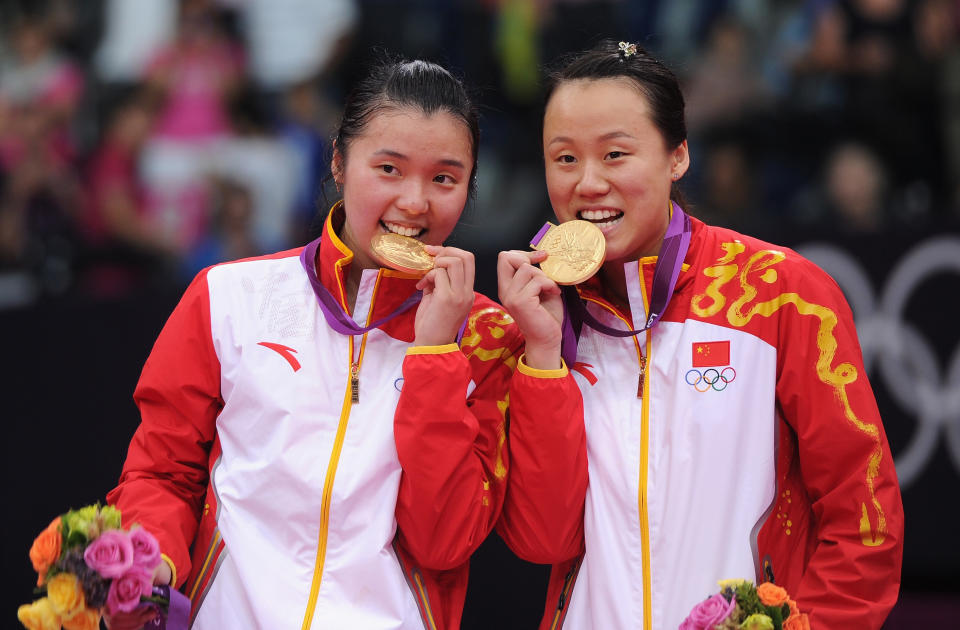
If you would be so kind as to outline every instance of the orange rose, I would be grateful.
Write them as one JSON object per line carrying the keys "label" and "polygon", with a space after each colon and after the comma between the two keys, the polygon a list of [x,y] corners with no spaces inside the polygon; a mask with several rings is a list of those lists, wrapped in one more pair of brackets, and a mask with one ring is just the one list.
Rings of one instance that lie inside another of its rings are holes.
{"label": "orange rose", "polygon": [[756,591],[760,600],[764,605],[771,606],[780,606],[787,602],[789,598],[786,590],[769,582],[766,582],[757,586]]}
{"label": "orange rose", "polygon": [[58,559],[61,549],[60,517],[58,515],[34,541],[29,552],[29,556],[34,568],[38,574],[38,587],[43,584],[47,572],[54,562]]}
{"label": "orange rose", "polygon": [[796,615],[800,615],[799,607],[795,601],[789,598],[786,603],[789,607],[790,612],[788,618]]}
{"label": "orange rose", "polygon": [[798,614],[792,614],[782,625],[783,630],[810,630],[810,626],[808,616],[802,612]]}
{"label": "orange rose", "polygon": [[82,611],[85,606],[84,595],[78,578],[73,573],[58,573],[47,582],[47,592],[50,603],[55,613],[66,620]]}
{"label": "orange rose", "polygon": [[93,609],[85,608],[70,619],[63,620],[63,630],[99,630],[100,626],[100,615],[99,611]]}
{"label": "orange rose", "polygon": [[31,604],[23,605],[18,608],[17,615],[19,621],[29,630],[60,630],[60,620],[53,610],[47,597],[35,601]]}

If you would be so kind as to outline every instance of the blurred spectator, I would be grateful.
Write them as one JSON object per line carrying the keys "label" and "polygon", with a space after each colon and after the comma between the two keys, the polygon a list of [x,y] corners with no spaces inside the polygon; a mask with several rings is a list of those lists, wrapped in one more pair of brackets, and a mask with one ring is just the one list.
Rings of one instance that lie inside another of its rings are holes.
{"label": "blurred spectator", "polygon": [[339,112],[330,109],[327,100],[322,97],[317,80],[310,80],[290,86],[283,95],[277,121],[279,137],[289,149],[294,160],[296,177],[291,239],[294,244],[308,242],[310,227],[315,216],[323,203],[319,198],[324,180],[329,172],[330,144],[328,139]]}
{"label": "blurred spectator", "polygon": [[756,57],[751,54],[751,45],[746,29],[732,17],[724,16],[713,24],[706,46],[694,65],[685,90],[688,132],[694,136],[713,127],[734,125],[746,118],[754,111],[764,106],[764,87],[757,78],[758,72],[750,60]]}
{"label": "blurred spectator", "polygon": [[944,131],[946,196],[945,205],[952,204],[956,217],[960,218],[960,3],[955,0],[922,0],[917,7],[915,24],[918,50],[921,56],[936,67],[936,82],[940,87],[938,94],[940,100],[939,109],[942,114],[942,127]]}
{"label": "blurred spectator", "polygon": [[184,281],[188,281],[198,272],[208,266],[222,262],[250,257],[263,253],[253,238],[253,200],[250,190],[238,181],[227,179],[218,180],[215,190],[211,228],[184,260],[181,266],[181,274]]}
{"label": "blurred spectator", "polygon": [[222,178],[243,182],[249,191],[252,202],[251,222],[253,239],[261,253],[288,248],[292,245],[293,221],[298,181],[297,157],[289,147],[279,139],[272,129],[265,108],[252,90],[241,90],[231,101],[230,112],[233,134],[219,144],[217,153],[210,165],[211,172]]}
{"label": "blurred spectator", "polygon": [[832,8],[821,15],[821,38],[816,42],[817,60],[824,70],[836,72],[842,77],[843,99],[842,124],[845,131],[858,138],[871,140],[882,159],[889,165],[891,181],[896,186],[913,185],[915,181],[938,190],[943,184],[944,155],[936,65],[921,53],[923,45],[917,41],[916,16],[908,0],[838,0]]}
{"label": "blurred spectator", "polygon": [[42,153],[44,159],[62,166],[67,164],[77,156],[70,130],[83,87],[83,76],[77,66],[55,50],[48,22],[44,15],[24,15],[14,22],[9,34],[11,49],[0,65],[0,168],[11,170],[30,153]]}
{"label": "blurred spectator", "polygon": [[249,57],[250,75],[260,88],[268,92],[281,92],[289,87],[328,73],[340,60],[345,52],[348,40],[358,19],[358,9],[354,0],[325,0],[321,3],[314,0],[243,0],[236,2],[241,10]]}
{"label": "blurred spectator", "polygon": [[84,289],[99,295],[117,294],[130,288],[152,274],[155,269],[167,267],[181,254],[180,244],[168,233],[157,228],[147,210],[145,190],[137,169],[141,149],[149,134],[155,117],[156,103],[144,90],[134,90],[118,100],[108,118],[101,143],[91,158],[86,179],[88,202],[83,224],[87,248],[80,269]]}
{"label": "blurred spectator", "polygon": [[172,0],[104,0],[103,5],[104,32],[93,61],[98,76],[104,83],[134,83],[144,80],[148,64],[158,51],[169,44],[175,33],[177,13],[177,3]]}
{"label": "blurred spectator", "polygon": [[65,290],[69,284],[71,262],[73,257],[74,221],[80,197],[74,166],[76,148],[71,135],[71,127],[83,86],[83,77],[78,67],[55,50],[48,22],[44,14],[22,14],[15,19],[9,31],[10,49],[0,65],[0,171],[4,182],[0,204],[0,268],[22,270],[38,281],[39,290],[56,293]]}
{"label": "blurred spectator", "polygon": [[230,131],[228,101],[242,77],[241,50],[228,38],[220,20],[222,15],[209,0],[181,0],[176,39],[171,45],[160,51],[148,68],[148,85],[160,94],[163,101],[154,130],[144,149],[141,165],[147,192],[149,210],[165,237],[176,240],[182,250],[187,250],[202,238],[208,219],[208,200],[207,172],[219,145]]}
{"label": "blurred spectator", "polygon": [[796,209],[796,220],[801,227],[810,230],[820,229],[832,234],[849,235],[875,234],[887,227],[891,215],[890,184],[886,169],[877,154],[864,145],[856,142],[842,142],[833,149],[824,164],[820,181],[800,197]]}

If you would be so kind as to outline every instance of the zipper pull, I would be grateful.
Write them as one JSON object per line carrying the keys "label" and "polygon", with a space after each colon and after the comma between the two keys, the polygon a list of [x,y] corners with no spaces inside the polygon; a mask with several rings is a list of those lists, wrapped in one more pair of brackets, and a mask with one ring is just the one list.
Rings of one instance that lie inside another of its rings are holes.
{"label": "zipper pull", "polygon": [[356,362],[351,365],[350,372],[351,400],[353,404],[359,403],[359,366]]}
{"label": "zipper pull", "polygon": [[640,359],[640,368],[639,372],[638,381],[637,397],[638,399],[642,398],[645,378],[646,364],[646,357],[641,354]]}

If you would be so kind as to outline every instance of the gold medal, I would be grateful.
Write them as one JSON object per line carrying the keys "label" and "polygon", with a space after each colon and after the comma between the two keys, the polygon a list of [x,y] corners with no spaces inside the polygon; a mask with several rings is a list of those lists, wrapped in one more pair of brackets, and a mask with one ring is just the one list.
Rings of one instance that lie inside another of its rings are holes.
{"label": "gold medal", "polygon": [[560,285],[574,285],[585,281],[594,275],[600,268],[604,261],[606,240],[601,230],[591,222],[583,220],[573,220],[557,225],[546,223],[531,243],[534,249],[548,251],[549,257],[540,263],[540,267],[547,276]]}
{"label": "gold medal", "polygon": [[422,276],[432,269],[434,265],[434,256],[427,253],[422,242],[414,238],[391,233],[375,235],[371,241],[371,249],[378,260],[386,266],[399,271]]}

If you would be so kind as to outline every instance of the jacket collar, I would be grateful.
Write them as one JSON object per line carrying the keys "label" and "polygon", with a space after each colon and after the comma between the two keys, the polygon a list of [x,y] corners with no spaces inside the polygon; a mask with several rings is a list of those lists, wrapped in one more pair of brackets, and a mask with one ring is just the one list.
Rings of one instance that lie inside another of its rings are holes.
{"label": "jacket collar", "polygon": [[[344,226],[345,216],[342,200],[332,207],[324,223],[316,260],[316,271],[321,283],[332,293],[347,313],[352,306],[347,303],[347,278],[355,255],[338,235]],[[371,321],[387,315],[402,304],[416,289],[417,276],[389,269],[382,268],[378,270],[369,270],[364,273],[377,273],[377,279],[370,299],[373,311],[370,315]],[[393,336],[400,338],[412,337],[412,323],[415,308],[382,326]],[[409,320],[409,326],[405,325]]]}
{"label": "jacket collar", "polygon": [[[692,233],[689,248],[685,257],[683,266],[674,289],[674,294],[681,294],[694,280],[694,275],[690,272],[702,244],[704,222],[690,215]],[[610,292],[606,289],[600,272],[576,288],[583,297],[600,303],[615,311],[620,311],[614,305]],[[651,295],[653,278],[658,256],[648,256],[623,263],[625,267],[636,262],[646,290],[646,294]]]}

